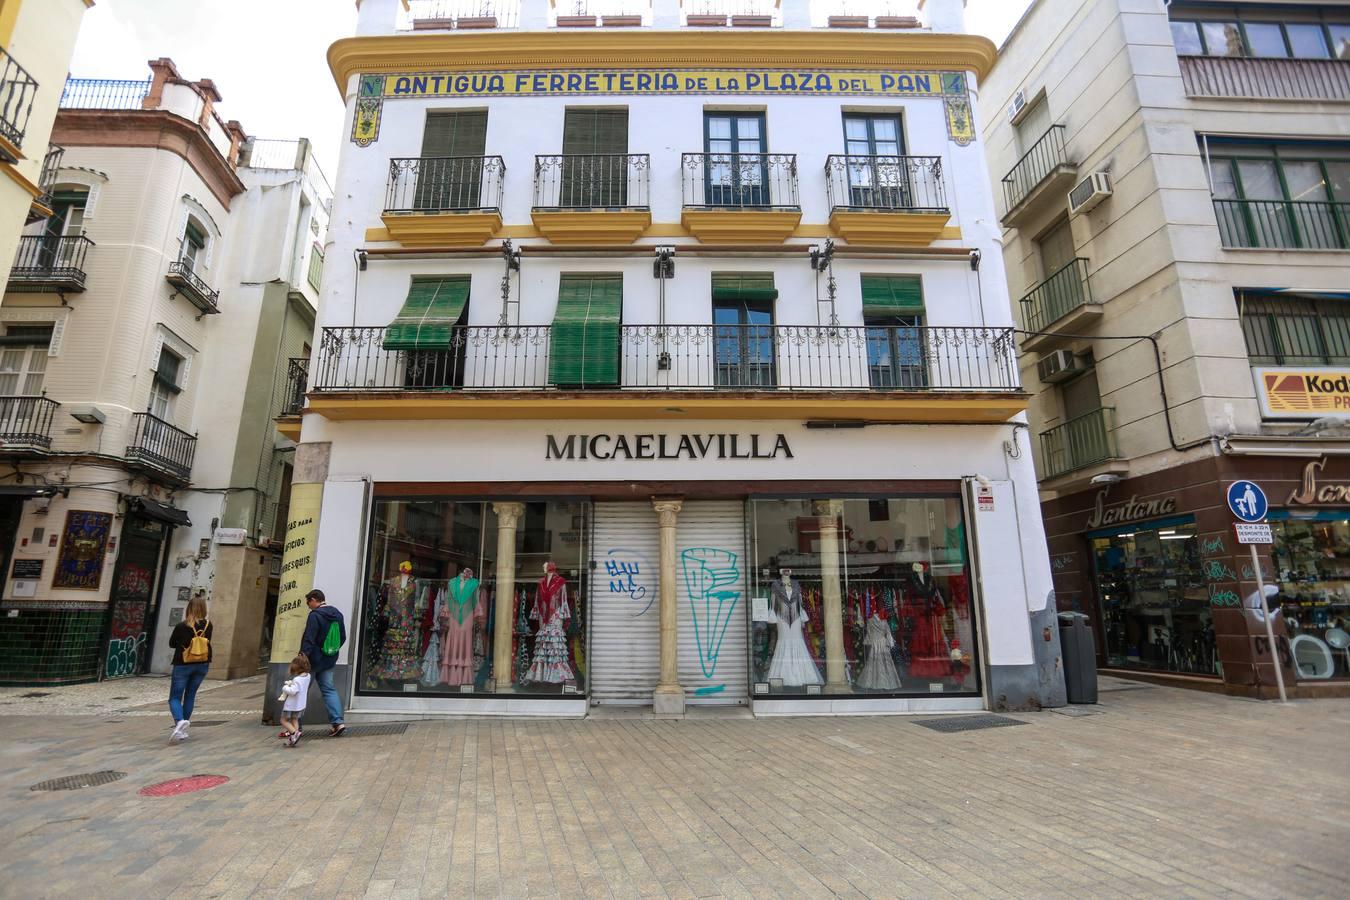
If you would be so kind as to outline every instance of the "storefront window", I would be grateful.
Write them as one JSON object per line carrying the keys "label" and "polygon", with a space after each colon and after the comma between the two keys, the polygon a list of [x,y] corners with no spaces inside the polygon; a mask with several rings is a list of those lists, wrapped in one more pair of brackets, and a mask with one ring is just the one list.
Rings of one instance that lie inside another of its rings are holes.
{"label": "storefront window", "polygon": [[824,500],[756,500],[751,502],[754,581],[752,592],[752,677],[756,695],[870,694],[874,695],[978,691],[975,639],[964,522],[958,497]]}
{"label": "storefront window", "polygon": [[[536,695],[581,695],[586,691],[586,580],[584,536],[588,510],[585,501],[526,502],[515,531],[514,588],[508,621],[497,622],[498,560],[498,517],[491,502],[433,499],[377,500],[371,536],[369,578],[360,620],[362,632],[358,668],[358,692],[373,694],[436,694],[513,693]],[[495,678],[494,635],[503,627],[512,631],[510,685]]]}
{"label": "storefront window", "polygon": [[1279,599],[1299,678],[1307,681],[1350,677],[1350,520],[1319,514],[1312,520],[1273,521],[1275,575],[1280,590]]}
{"label": "storefront window", "polygon": [[1103,619],[1107,665],[1146,668],[1188,673],[1218,674],[1215,639],[1206,581],[1193,521],[1132,526],[1115,534],[1090,533]]}

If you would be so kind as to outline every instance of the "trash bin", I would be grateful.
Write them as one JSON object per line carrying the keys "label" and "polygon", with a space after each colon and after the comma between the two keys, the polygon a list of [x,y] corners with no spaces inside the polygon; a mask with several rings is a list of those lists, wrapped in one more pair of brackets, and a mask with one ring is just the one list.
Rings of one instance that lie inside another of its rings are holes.
{"label": "trash bin", "polygon": [[1076,704],[1095,704],[1098,699],[1098,690],[1094,639],[1087,615],[1075,612],[1066,612],[1058,614],[1062,657],[1064,664],[1065,685],[1068,702]]}

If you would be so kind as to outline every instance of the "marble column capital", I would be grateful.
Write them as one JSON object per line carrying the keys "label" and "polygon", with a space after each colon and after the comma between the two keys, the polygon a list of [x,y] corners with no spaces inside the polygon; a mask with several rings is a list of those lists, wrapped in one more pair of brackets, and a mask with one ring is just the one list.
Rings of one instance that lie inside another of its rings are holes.
{"label": "marble column capital", "polygon": [[521,502],[493,502],[492,507],[497,516],[499,530],[506,529],[514,530],[525,511],[525,505]]}
{"label": "marble column capital", "polygon": [[676,498],[658,498],[652,500],[653,507],[657,514],[660,527],[665,528],[672,528],[676,526],[679,513],[683,505],[683,500]]}

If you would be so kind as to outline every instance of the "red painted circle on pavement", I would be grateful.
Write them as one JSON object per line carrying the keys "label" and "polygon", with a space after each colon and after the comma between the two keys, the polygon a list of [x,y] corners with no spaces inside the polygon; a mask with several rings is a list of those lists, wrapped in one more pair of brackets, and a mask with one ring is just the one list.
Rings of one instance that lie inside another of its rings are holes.
{"label": "red painted circle on pavement", "polygon": [[144,787],[139,791],[139,795],[155,797],[167,797],[216,787],[229,781],[229,777],[218,775],[198,774],[182,778],[172,779]]}

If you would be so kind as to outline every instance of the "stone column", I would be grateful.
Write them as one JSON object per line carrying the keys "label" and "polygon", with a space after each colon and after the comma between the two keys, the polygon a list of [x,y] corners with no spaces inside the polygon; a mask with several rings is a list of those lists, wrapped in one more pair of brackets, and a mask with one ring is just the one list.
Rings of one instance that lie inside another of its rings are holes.
{"label": "stone column", "polygon": [[843,630],[842,583],[839,549],[839,519],[842,514],[842,500],[827,500],[814,503],[819,525],[824,626],[826,641],[826,692],[846,692],[851,689],[846,676]]}
{"label": "stone column", "polygon": [[660,530],[660,577],[659,588],[660,676],[653,698],[654,714],[668,716],[683,716],[686,698],[678,678],[678,616],[676,555],[676,528],[682,499],[653,499],[653,506],[658,515]]}
{"label": "stone column", "polygon": [[493,503],[498,522],[498,537],[496,565],[494,631],[494,664],[493,669],[497,693],[510,691],[513,681],[512,639],[515,623],[514,609],[516,528],[524,512],[524,504],[519,502]]}

